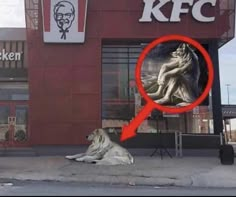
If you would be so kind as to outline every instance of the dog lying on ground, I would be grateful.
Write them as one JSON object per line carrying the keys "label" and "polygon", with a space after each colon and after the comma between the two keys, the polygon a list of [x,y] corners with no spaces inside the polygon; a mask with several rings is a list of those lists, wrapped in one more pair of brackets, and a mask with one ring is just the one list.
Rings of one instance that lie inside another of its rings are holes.
{"label": "dog lying on ground", "polygon": [[92,142],[92,144],[90,145],[85,153],[68,156],[66,156],[66,159],[75,160],[79,162],[94,163],[100,165],[122,165],[133,164],[134,160],[130,153],[125,149],[119,145],[111,141],[108,135],[105,131],[104,129],[95,129],[90,135],[86,137],[88,141]]}

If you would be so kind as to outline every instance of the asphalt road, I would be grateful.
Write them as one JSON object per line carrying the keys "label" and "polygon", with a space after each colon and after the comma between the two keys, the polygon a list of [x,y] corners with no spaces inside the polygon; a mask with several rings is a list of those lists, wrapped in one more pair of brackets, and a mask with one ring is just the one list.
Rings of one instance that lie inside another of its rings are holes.
{"label": "asphalt road", "polygon": [[[150,196],[232,196],[236,194],[236,188],[229,189],[221,188],[208,189],[204,188],[180,188],[172,187],[168,188],[154,187],[126,186],[116,185],[100,185],[73,183],[49,182],[29,182],[10,181],[6,182],[0,182],[0,195],[3,196],[52,196],[50,195],[59,196],[89,196],[87,195],[96,196]],[[11,184],[5,184],[9,182]]]}

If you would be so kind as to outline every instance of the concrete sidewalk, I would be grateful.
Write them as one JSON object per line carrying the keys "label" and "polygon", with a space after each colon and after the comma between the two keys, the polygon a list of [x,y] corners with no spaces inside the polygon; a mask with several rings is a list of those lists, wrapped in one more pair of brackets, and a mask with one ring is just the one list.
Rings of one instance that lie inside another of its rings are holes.
{"label": "concrete sidewalk", "polygon": [[236,187],[236,164],[227,166],[228,165],[221,165],[218,157],[192,157],[174,158],[164,157],[162,161],[159,156],[150,157],[138,156],[135,157],[135,164],[128,166],[99,166],[92,164],[77,163],[73,161],[69,161],[60,156],[40,156],[36,157],[0,157],[0,180],[9,179],[43,181],[83,182],[96,183],[133,185],[164,186],[179,186],[214,187]]}

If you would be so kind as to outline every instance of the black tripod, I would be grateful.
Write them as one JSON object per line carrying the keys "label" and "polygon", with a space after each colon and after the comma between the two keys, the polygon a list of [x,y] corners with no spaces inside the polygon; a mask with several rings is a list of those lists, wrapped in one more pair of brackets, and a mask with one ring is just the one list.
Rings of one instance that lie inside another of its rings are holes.
{"label": "black tripod", "polygon": [[159,153],[161,157],[162,160],[163,158],[163,153],[166,153],[171,159],[172,157],[172,156],[169,151],[168,151],[166,147],[164,147],[162,137],[162,133],[160,129],[159,128],[158,121],[158,117],[155,117],[156,124],[157,138],[159,146],[157,147],[156,148],[152,154],[150,155],[151,157],[155,155],[155,153],[159,151]]}

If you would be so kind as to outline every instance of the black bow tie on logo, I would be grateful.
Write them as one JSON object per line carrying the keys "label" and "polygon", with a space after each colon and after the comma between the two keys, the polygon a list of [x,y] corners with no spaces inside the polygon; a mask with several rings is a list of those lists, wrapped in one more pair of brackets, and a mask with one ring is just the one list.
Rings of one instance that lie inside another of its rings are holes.
{"label": "black bow tie on logo", "polygon": [[64,29],[66,30],[60,29],[60,31],[58,32],[62,33],[61,39],[67,40],[66,39],[66,33],[69,33],[69,29]]}

